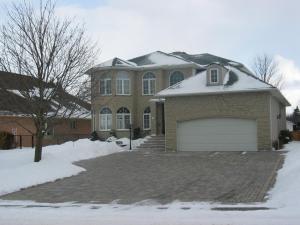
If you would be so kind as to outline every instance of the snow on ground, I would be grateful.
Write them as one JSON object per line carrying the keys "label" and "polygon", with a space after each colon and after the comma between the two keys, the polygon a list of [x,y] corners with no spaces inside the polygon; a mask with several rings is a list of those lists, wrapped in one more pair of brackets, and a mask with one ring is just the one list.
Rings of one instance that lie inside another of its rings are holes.
{"label": "snow on ground", "polygon": [[[300,142],[294,142],[287,145],[284,150],[288,151],[283,167],[279,170],[277,180],[274,187],[270,192],[269,200],[265,203],[260,203],[249,205],[242,204],[236,205],[222,205],[215,203],[202,203],[196,202],[188,203],[176,202],[165,205],[159,205],[150,201],[131,205],[122,205],[114,204],[98,205],[69,203],[55,204],[45,204],[30,202],[4,201],[0,201],[0,224],[11,225],[15,225],[19,224],[26,225],[64,225],[68,224],[77,225],[83,225],[87,224],[92,225],[100,224],[111,225],[168,225],[239,225],[298,225],[300,220]],[[211,209],[214,207],[266,207],[271,208],[268,210],[244,211],[216,211]]]}
{"label": "snow on ground", "polygon": [[[34,151],[32,148],[28,148],[0,151],[0,195],[2,195],[20,190],[20,189],[43,183],[52,181],[66,177],[72,176],[84,171],[86,169],[72,164],[74,162],[106,155],[122,151],[129,149],[129,146],[121,147],[116,144],[116,142],[111,142],[91,141],[88,139],[82,139],[75,142],[67,142],[61,145],[55,145],[44,147],[43,150],[42,160],[38,163],[33,163]],[[133,140],[132,144],[134,148],[144,141],[144,139]],[[119,139],[126,144],[130,142],[127,138]]]}

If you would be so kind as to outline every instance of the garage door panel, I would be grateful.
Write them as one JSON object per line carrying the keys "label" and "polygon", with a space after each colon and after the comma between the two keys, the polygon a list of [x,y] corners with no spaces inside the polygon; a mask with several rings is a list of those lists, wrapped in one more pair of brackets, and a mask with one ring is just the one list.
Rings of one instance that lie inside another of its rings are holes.
{"label": "garage door panel", "polygon": [[257,149],[256,121],[252,120],[235,119],[225,118],[217,118],[215,119],[205,119],[195,120],[183,122],[178,123],[177,132],[177,146],[178,150],[183,151],[256,151]]}

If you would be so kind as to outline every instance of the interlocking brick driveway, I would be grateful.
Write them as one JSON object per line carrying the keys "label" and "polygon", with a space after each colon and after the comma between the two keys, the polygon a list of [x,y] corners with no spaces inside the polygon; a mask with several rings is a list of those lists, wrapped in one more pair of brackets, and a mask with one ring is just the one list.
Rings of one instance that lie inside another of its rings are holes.
{"label": "interlocking brick driveway", "polygon": [[90,202],[99,203],[108,203],[114,200],[119,200],[119,203],[132,203],[148,199],[152,199],[162,203],[167,203],[175,200],[186,201],[212,201],[226,203],[254,202],[263,200],[268,190],[274,181],[276,170],[281,166],[284,156],[278,152],[248,152],[244,154],[240,152],[200,152],[196,153],[188,152],[177,153],[135,152],[124,152],[79,162],[76,164],[87,169],[87,171],[72,177],[40,185],[7,195],[0,198],[14,200],[32,200],[40,202],[66,202],[73,201],[86,203]]}

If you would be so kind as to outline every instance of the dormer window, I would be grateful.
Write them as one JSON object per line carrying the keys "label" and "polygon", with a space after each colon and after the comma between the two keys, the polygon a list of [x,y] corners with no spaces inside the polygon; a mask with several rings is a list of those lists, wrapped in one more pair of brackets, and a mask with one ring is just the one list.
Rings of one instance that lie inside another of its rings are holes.
{"label": "dormer window", "polygon": [[219,78],[218,69],[211,69],[210,72],[210,82],[211,84],[215,84],[219,83]]}

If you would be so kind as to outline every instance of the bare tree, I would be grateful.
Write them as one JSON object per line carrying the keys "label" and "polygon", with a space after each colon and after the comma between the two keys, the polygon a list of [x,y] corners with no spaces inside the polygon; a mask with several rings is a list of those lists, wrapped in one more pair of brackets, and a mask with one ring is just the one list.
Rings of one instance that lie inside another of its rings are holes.
{"label": "bare tree", "polygon": [[262,80],[280,89],[282,88],[284,81],[284,76],[279,71],[278,64],[273,58],[266,54],[261,54],[263,55],[257,55],[254,59],[252,68],[256,76]]}
{"label": "bare tree", "polygon": [[[23,97],[31,103],[29,113],[35,125],[36,131],[36,137],[34,161],[37,162],[41,160],[42,156],[42,147],[46,123],[52,119],[57,117],[62,118],[71,116],[75,112],[77,108],[76,104],[68,103],[71,107],[67,107],[62,102],[60,98],[62,92],[68,92],[77,95],[80,90],[80,83],[84,82],[83,75],[93,64],[96,55],[95,44],[90,40],[86,38],[86,33],[84,27],[78,24],[74,24],[73,20],[59,18],[55,13],[55,4],[51,0],[41,1],[37,7],[25,0],[20,3],[12,3],[7,10],[7,22],[3,23],[0,32],[0,69],[7,71],[26,75],[32,78],[34,85],[24,89],[21,93]],[[49,105],[55,101],[55,107]]]}

